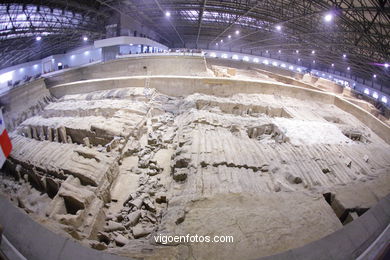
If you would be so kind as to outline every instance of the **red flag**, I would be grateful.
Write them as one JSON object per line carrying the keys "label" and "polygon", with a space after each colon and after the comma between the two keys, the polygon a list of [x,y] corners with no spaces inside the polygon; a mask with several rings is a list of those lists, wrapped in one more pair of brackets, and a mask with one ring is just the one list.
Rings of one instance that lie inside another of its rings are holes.
{"label": "red flag", "polygon": [[4,120],[3,119],[2,111],[0,108],[0,145],[1,149],[0,154],[0,168],[2,167],[6,159],[9,155],[12,149],[12,144],[9,137],[6,129],[5,128]]}

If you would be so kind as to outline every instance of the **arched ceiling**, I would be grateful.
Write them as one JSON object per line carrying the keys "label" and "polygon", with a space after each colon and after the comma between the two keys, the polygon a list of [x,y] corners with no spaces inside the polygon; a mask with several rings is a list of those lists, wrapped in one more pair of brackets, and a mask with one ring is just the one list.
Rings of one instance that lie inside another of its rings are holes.
{"label": "arched ceiling", "polygon": [[[87,33],[94,39],[101,37],[110,17],[117,15],[125,16],[156,32],[161,42],[171,47],[182,48],[194,48],[236,51],[245,53],[260,54],[322,70],[331,69],[369,80],[376,74],[375,81],[384,87],[390,88],[390,68],[386,69],[383,64],[390,63],[390,3],[386,0],[213,0],[92,0],[85,1],[66,0],[34,0],[29,1],[18,1],[25,6],[32,5],[45,6],[74,13],[73,18],[59,20],[55,26],[48,26],[41,28],[31,25],[28,30],[22,30],[18,37],[7,37],[13,30],[5,31],[1,22],[0,27],[1,66],[22,62],[23,58],[20,52],[30,46],[34,47],[34,37],[28,38],[29,33],[48,32],[53,39],[47,42],[47,46],[43,46],[33,51],[38,55],[45,56],[80,45],[80,37]],[[333,20],[327,23],[323,17],[331,12]],[[4,5],[13,5],[16,1],[3,1]],[[11,12],[2,8],[2,14]],[[166,16],[166,12],[170,12],[170,17]]]}
{"label": "arched ceiling", "polygon": [[[0,68],[3,68],[25,62],[42,58],[54,54],[62,53],[67,50],[72,48],[79,47],[84,36],[94,39],[103,37],[104,30],[104,22],[108,14],[98,10],[100,5],[94,1],[31,0],[17,1],[3,1],[0,2]],[[35,38],[38,36],[44,37],[44,40],[37,42]]]}

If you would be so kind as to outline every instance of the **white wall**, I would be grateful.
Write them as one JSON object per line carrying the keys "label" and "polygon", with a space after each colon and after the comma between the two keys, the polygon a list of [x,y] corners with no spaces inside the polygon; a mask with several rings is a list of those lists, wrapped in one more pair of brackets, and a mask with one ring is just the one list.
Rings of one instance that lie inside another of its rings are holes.
{"label": "white wall", "polygon": [[[130,50],[132,54],[141,53],[141,44],[147,46],[151,46],[162,49],[167,49],[166,46],[147,38],[130,36],[128,37],[120,36],[122,37],[116,37],[95,41],[93,45],[81,47],[70,51],[65,54],[52,55],[42,59],[17,65],[1,70],[0,71],[0,93],[7,91],[9,89],[6,77],[12,74],[11,82],[22,81],[27,76],[31,77],[40,74],[50,73],[58,70],[58,64],[61,63],[63,68],[66,66],[70,68],[85,65],[92,62],[101,61],[102,59],[102,51],[101,46],[95,46],[95,44],[108,44],[112,43],[120,45],[120,52],[123,54],[129,54]],[[120,44],[120,42],[128,43],[130,44]],[[130,43],[134,43],[131,47]]]}
{"label": "white wall", "polygon": [[[55,55],[50,56],[43,59],[26,63],[0,70],[0,94],[8,90],[7,81],[2,80],[5,73],[12,72],[12,82],[22,80],[26,76],[33,76],[41,73],[45,73],[43,69],[43,64],[46,62],[51,62],[52,66],[51,66],[54,71],[58,70],[58,63],[62,63],[63,66],[75,67],[102,60],[102,50],[91,45],[73,50],[65,54]],[[232,59],[234,57],[243,62],[258,63],[263,63],[267,61],[269,66],[275,66],[300,72],[304,72],[306,67],[270,58],[233,52],[209,50],[204,50],[205,54],[208,57],[224,59]],[[375,96],[377,95],[377,99],[381,101],[384,96],[387,101],[387,104],[390,104],[390,97],[376,89],[371,88],[371,86],[364,85],[349,78],[334,74],[316,70],[312,70],[313,73],[318,73],[317,77],[322,77],[331,80],[339,79],[348,82],[349,86],[353,88],[364,95]],[[120,53],[126,55],[131,51],[132,54],[141,53],[141,48],[139,44],[128,45],[120,45]],[[134,37],[126,37],[130,39]],[[139,38],[141,40],[147,38]]]}
{"label": "white wall", "polygon": [[[210,58],[228,59],[232,59],[234,54],[241,61],[245,62],[256,63],[260,63],[264,64],[264,61],[268,61],[268,65],[271,66],[277,65],[278,68],[284,65],[283,68],[288,69],[292,68],[293,70],[297,71],[298,69],[303,72],[306,70],[306,67],[300,66],[296,64],[289,63],[266,57],[245,54],[225,51],[205,50],[205,55]],[[379,100],[388,105],[390,105],[390,97],[377,89],[371,88],[372,87],[357,82],[349,78],[338,75],[331,73],[321,71],[312,69],[312,73],[319,77],[334,81],[338,80],[342,80],[348,83],[349,86],[362,94],[368,96],[373,97]],[[243,61],[244,57],[247,57],[248,61]],[[256,62],[253,61],[257,58]]]}

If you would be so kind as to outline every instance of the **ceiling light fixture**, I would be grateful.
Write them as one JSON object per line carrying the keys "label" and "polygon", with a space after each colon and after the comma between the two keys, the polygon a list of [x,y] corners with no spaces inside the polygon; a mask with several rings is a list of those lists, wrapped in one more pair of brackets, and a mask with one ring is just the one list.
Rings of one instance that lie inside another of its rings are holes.
{"label": "ceiling light fixture", "polygon": [[324,16],[324,20],[327,22],[331,22],[333,19],[333,15],[330,13],[329,13]]}

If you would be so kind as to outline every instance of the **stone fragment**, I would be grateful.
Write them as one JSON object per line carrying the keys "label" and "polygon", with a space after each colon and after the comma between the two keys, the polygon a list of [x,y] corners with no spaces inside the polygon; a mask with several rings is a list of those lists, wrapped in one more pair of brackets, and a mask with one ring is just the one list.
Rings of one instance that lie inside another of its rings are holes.
{"label": "stone fragment", "polygon": [[94,249],[99,250],[103,250],[107,249],[107,245],[105,243],[97,242],[94,241],[90,243],[91,247]]}
{"label": "stone fragment", "polygon": [[120,230],[124,230],[125,229],[123,225],[121,224],[110,220],[107,224],[106,222],[106,226],[104,227],[104,231],[109,232]]}
{"label": "stone fragment", "polygon": [[140,209],[143,203],[143,198],[141,197],[139,197],[129,202],[129,204],[138,209]]}
{"label": "stone fragment", "polygon": [[289,182],[293,184],[297,184],[302,183],[302,179],[298,176],[294,174],[290,173],[288,173],[286,178]]}
{"label": "stone fragment", "polygon": [[[152,116],[156,116],[161,115],[165,113],[165,111],[159,108],[155,108],[155,107],[150,110],[150,115]],[[152,121],[153,122],[155,121],[153,120],[158,120],[157,118],[153,118]]]}
{"label": "stone fragment", "polygon": [[186,180],[187,176],[187,173],[188,169],[184,168],[182,169],[175,169],[173,174],[173,178],[174,180],[180,182],[178,181],[182,181]]}
{"label": "stone fragment", "polygon": [[158,174],[160,172],[158,170],[154,169],[148,169],[146,172],[146,174],[150,176],[154,176]]}
{"label": "stone fragment", "polygon": [[322,171],[325,175],[326,174],[330,172],[330,169],[328,168],[323,168]]}
{"label": "stone fragment", "polygon": [[139,175],[143,173],[143,171],[137,167],[133,167],[135,168],[133,170],[135,174]]}
{"label": "stone fragment", "polygon": [[160,122],[155,122],[157,123],[152,124],[152,128],[154,132],[155,131],[164,125]]}
{"label": "stone fragment", "polygon": [[177,215],[178,215],[178,216],[175,222],[177,225],[182,224],[180,223],[184,222],[186,214],[187,213],[183,210],[180,210]]}
{"label": "stone fragment", "polygon": [[108,245],[109,244],[111,239],[110,238],[109,234],[104,232],[98,232],[97,237],[98,241],[101,242],[102,242]]}
{"label": "stone fragment", "polygon": [[267,164],[263,165],[262,165],[260,169],[262,173],[263,172],[268,172],[269,170],[269,165]]}
{"label": "stone fragment", "polygon": [[116,214],[115,218],[116,216],[116,222],[122,222],[124,218],[122,215],[123,214],[117,213],[119,214]]}
{"label": "stone fragment", "polygon": [[346,166],[350,168],[351,168],[352,161],[349,159],[348,158],[345,162]]}
{"label": "stone fragment", "polygon": [[364,157],[363,158],[366,163],[367,163],[369,159],[368,155],[364,155]]}
{"label": "stone fragment", "polygon": [[123,204],[124,207],[129,201],[130,201],[136,198],[137,196],[135,192],[131,192],[133,193],[130,193],[128,197]]}
{"label": "stone fragment", "polygon": [[171,130],[171,131],[166,132],[163,136],[162,138],[162,142],[169,144],[171,144],[172,143],[175,136],[175,132]]}
{"label": "stone fragment", "polygon": [[363,168],[360,168],[359,171],[355,172],[359,175],[360,174],[364,175],[368,175],[367,171]]}
{"label": "stone fragment", "polygon": [[143,201],[145,202],[143,202],[147,210],[154,212],[156,211],[155,204],[154,206],[153,202],[148,198]]}
{"label": "stone fragment", "polygon": [[85,146],[90,147],[91,147],[90,141],[88,137],[84,137],[86,138],[83,138],[83,142]]}
{"label": "stone fragment", "polygon": [[81,240],[82,238],[80,232],[77,231],[73,229],[72,230],[68,230],[68,232],[73,238],[77,240]]}
{"label": "stone fragment", "polygon": [[153,213],[151,212],[147,212],[146,214],[146,218],[149,219],[150,222],[154,224],[155,222],[156,224],[157,220]]}
{"label": "stone fragment", "polygon": [[25,208],[25,204],[23,200],[18,195],[17,198],[18,207],[24,209]]}
{"label": "stone fragment", "polygon": [[153,159],[150,159],[149,162],[149,167],[151,164],[153,168],[153,164],[155,167],[157,165],[157,161]]}
{"label": "stone fragment", "polygon": [[160,169],[154,161],[150,161],[149,168],[152,169],[159,171]]}
{"label": "stone fragment", "polygon": [[138,167],[141,168],[148,168],[149,166],[150,161],[149,160],[151,156],[152,155],[146,155],[142,157],[141,156],[138,163]]}
{"label": "stone fragment", "polygon": [[124,155],[127,156],[131,156],[139,152],[140,148],[140,145],[138,141],[137,141],[131,140],[133,141],[128,141],[130,142],[127,147],[127,150],[126,150]]}
{"label": "stone fragment", "polygon": [[108,214],[105,218],[106,221],[112,220],[114,216],[112,214]]}
{"label": "stone fragment", "polygon": [[155,133],[149,133],[148,136],[148,140],[147,138],[148,145],[152,145],[153,146],[158,144],[158,139]]}
{"label": "stone fragment", "polygon": [[119,145],[121,138],[122,137],[119,137],[115,136],[109,143],[105,145],[106,151],[109,152],[113,150]]}
{"label": "stone fragment", "polygon": [[190,160],[190,158],[186,158],[182,156],[179,156],[175,158],[174,164],[174,168],[187,168],[189,164]]}
{"label": "stone fragment", "polygon": [[126,225],[127,226],[133,226],[137,224],[141,216],[141,210],[137,210],[127,215],[128,221]]}
{"label": "stone fragment", "polygon": [[116,245],[121,247],[122,246],[126,245],[129,241],[129,239],[120,234],[118,234],[114,239]]}
{"label": "stone fragment", "polygon": [[167,198],[165,193],[158,193],[157,192],[156,197],[155,199],[156,203],[160,204],[163,203],[167,203]]}
{"label": "stone fragment", "polygon": [[134,227],[133,227],[132,231],[135,238],[138,238],[146,236],[151,233],[153,229],[150,227],[146,227],[146,228],[144,227],[140,224],[139,224]]}

